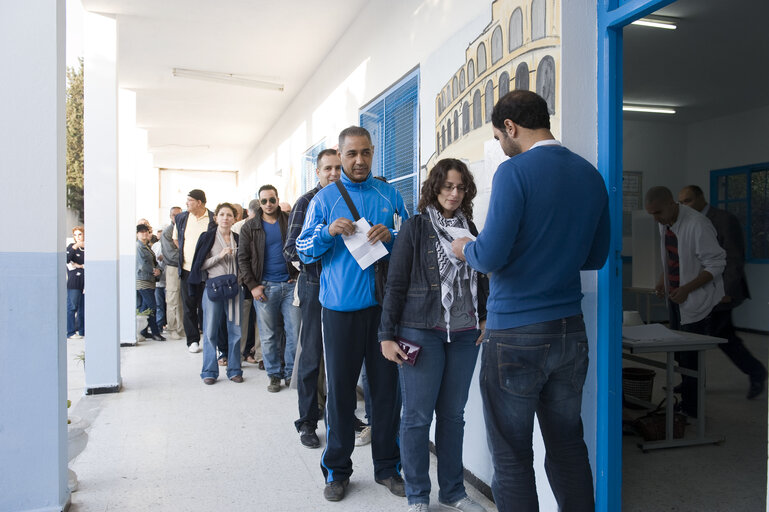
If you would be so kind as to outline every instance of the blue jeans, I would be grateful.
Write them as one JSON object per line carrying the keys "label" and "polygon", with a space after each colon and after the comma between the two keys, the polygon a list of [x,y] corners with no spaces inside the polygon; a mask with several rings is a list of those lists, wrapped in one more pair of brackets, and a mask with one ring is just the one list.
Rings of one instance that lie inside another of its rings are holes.
{"label": "blue jeans", "polygon": [[157,286],[155,290],[156,310],[156,323],[161,330],[166,324],[166,291],[165,287]]}
{"label": "blue jeans", "polygon": [[[292,377],[296,347],[301,321],[301,312],[299,307],[293,305],[295,283],[291,281],[283,282],[270,282],[266,281],[262,283],[265,287],[264,293],[267,298],[265,302],[253,301],[256,306],[259,335],[261,340],[264,365],[268,376],[288,379]],[[281,331],[281,322],[285,336],[285,370],[281,372],[281,340],[279,335]]]}
{"label": "blue jeans", "polygon": [[156,307],[154,289],[142,289],[137,291],[137,308],[140,312],[149,309],[150,313],[148,317],[148,327],[142,332],[146,332],[147,328],[154,335],[161,335],[157,325],[155,313]]}
{"label": "blue jeans", "polygon": [[241,328],[239,324],[235,322],[236,314],[239,319],[242,297],[242,292],[234,298],[227,301],[212,301],[208,298],[208,294],[204,291],[202,299],[203,317],[203,367],[200,375],[202,379],[210,377],[217,378],[219,374],[219,369],[217,357],[217,344],[222,333],[221,324],[226,317],[226,329],[228,341],[227,377],[231,378],[238,375],[242,375],[240,350]]}
{"label": "blue jeans", "polygon": [[492,490],[499,512],[516,511],[527,512],[539,510],[533,466],[532,434],[535,412],[538,420],[546,449],[545,470],[560,511],[594,511],[592,475],[584,440],[581,413],[582,389],[588,367],[588,346],[582,315],[571,317],[503,330],[488,330],[484,339],[480,382],[488,440],[494,467]]}
{"label": "blue jeans", "polygon": [[73,336],[76,332],[82,336],[84,335],[84,294],[82,289],[67,289],[67,337]]}
{"label": "blue jeans", "polygon": [[435,329],[417,329],[400,327],[401,337],[414,342],[422,347],[415,365],[402,364],[399,371],[403,408],[400,433],[400,444],[406,491],[409,505],[417,503],[429,503],[431,484],[429,474],[430,459],[429,450],[429,433],[434,411],[436,418],[435,442],[438,468],[439,501],[452,504],[466,496],[463,480],[462,448],[464,433],[464,410],[479,349],[475,344],[480,332],[475,329],[452,333],[450,343],[446,343],[446,333]]}

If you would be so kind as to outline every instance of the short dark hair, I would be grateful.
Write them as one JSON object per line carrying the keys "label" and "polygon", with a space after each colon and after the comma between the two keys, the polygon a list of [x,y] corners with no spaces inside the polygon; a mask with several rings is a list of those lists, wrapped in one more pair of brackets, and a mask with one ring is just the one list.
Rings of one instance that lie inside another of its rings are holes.
{"label": "short dark hair", "polygon": [[667,187],[661,186],[656,186],[651,188],[646,192],[645,199],[645,205],[649,205],[666,204],[671,202],[675,202],[671,191]]}
{"label": "short dark hair", "polygon": [[260,206],[260,202],[259,199],[253,199],[249,202],[248,209],[253,212],[256,213]]}
{"label": "short dark hair", "polygon": [[178,206],[172,206],[169,211],[169,214],[172,215],[173,215],[174,210],[178,210],[182,211],[182,208]]}
{"label": "short dark hair", "polygon": [[493,126],[500,130],[504,130],[504,121],[507,119],[524,128],[531,129],[550,129],[550,118],[546,101],[539,95],[531,91],[519,89],[510,92],[505,95],[498,101],[493,110],[491,118]]}
{"label": "short dark hair", "polygon": [[257,194],[257,198],[261,193],[262,191],[267,190],[273,190],[275,193],[276,197],[279,197],[276,187],[270,184],[267,184],[260,187]]}
{"label": "short dark hair", "polygon": [[338,140],[338,145],[340,152],[346,138],[354,136],[362,137],[366,137],[369,141],[373,145],[371,136],[368,130],[362,127],[358,126],[351,126],[346,128],[340,132]]}
{"label": "short dark hair", "polygon": [[478,192],[472,175],[465,163],[457,159],[447,158],[438,161],[430,171],[421,189],[420,198],[417,209],[420,213],[425,213],[427,206],[433,206],[442,214],[443,209],[438,200],[438,196],[442,188],[445,183],[450,170],[454,170],[460,173],[465,190],[465,194],[459,208],[468,220],[472,220],[473,200]]}
{"label": "short dark hair", "polygon": [[699,186],[695,185],[689,185],[683,188],[686,189],[691,190],[695,197],[704,197],[704,193],[703,191]]}
{"label": "short dark hair", "polygon": [[141,223],[136,225],[136,230],[137,234],[143,232],[149,232],[149,229],[147,225],[145,224],[141,224]]}
{"label": "short dark hair", "polygon": [[220,210],[224,208],[226,208],[230,209],[233,216],[237,216],[237,213],[235,208],[231,203],[227,202],[223,202],[218,204],[215,210],[214,215],[217,216]]}
{"label": "short dark hair", "polygon": [[320,167],[321,161],[323,157],[328,155],[331,156],[336,156],[339,152],[335,149],[328,148],[330,149],[325,149],[318,153],[316,160],[316,169],[320,169]]}

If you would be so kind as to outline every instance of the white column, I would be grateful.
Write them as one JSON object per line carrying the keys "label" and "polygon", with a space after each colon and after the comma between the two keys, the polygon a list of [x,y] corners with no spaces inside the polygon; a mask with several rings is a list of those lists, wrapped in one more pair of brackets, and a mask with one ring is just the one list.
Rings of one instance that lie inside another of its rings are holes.
{"label": "white column", "polygon": [[0,380],[0,510],[29,511],[60,511],[68,504],[67,471],[65,236],[65,20],[64,2],[53,0],[4,0],[0,5],[0,60],[5,71],[0,86],[0,166],[3,180],[3,209],[9,216],[0,226],[0,273],[3,285],[0,294],[0,350],[3,362]]}
{"label": "white column", "polygon": [[135,266],[136,252],[136,184],[137,162],[136,93],[125,89],[119,89],[119,190],[121,206],[118,213],[119,247],[119,290],[120,342],[121,346],[136,345],[135,311],[136,307],[136,270]]}
{"label": "white column", "polygon": [[84,185],[85,229],[89,236],[86,265],[87,270],[86,293],[85,381],[86,394],[93,394],[118,391],[121,385],[119,348],[118,223],[119,218],[117,110],[117,27],[115,18],[86,12],[84,27],[84,129],[85,174]]}

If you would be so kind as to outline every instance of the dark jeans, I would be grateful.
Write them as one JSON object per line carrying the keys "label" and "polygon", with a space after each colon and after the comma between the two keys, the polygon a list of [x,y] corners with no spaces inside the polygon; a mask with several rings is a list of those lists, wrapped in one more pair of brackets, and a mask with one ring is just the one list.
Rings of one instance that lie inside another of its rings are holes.
{"label": "dark jeans", "polygon": [[247,357],[255,346],[255,335],[256,315],[256,311],[253,303],[253,299],[250,291],[247,286],[243,285],[242,286],[244,301],[248,303],[248,307],[250,310],[246,324],[241,326],[242,333],[246,336],[242,356]]}
{"label": "dark jeans", "polygon": [[200,334],[199,327],[202,321],[202,314],[199,320],[198,313],[201,307],[202,295],[205,288],[205,283],[193,284],[188,283],[189,272],[183,269],[181,277],[181,284],[180,288],[181,292],[183,308],[183,321],[187,345],[200,342]]}
{"label": "dark jeans", "polygon": [[166,291],[165,287],[156,286],[155,290],[156,312],[156,322],[160,330],[166,326]]}
{"label": "dark jeans", "polygon": [[319,301],[319,282],[302,271],[297,282],[300,304],[302,325],[301,330],[301,350],[294,372],[297,382],[299,418],[294,422],[297,432],[303,423],[309,423],[315,430],[319,418],[318,407],[318,381],[321,361],[323,354],[323,345],[321,319],[321,305]]}
{"label": "dark jeans", "polygon": [[140,312],[149,309],[150,313],[148,319],[148,330],[154,335],[160,335],[160,331],[156,322],[156,318],[155,314],[156,308],[154,289],[142,289],[137,291],[137,308]]}
{"label": "dark jeans", "polygon": [[397,437],[401,402],[398,398],[398,372],[396,364],[385,359],[381,354],[377,334],[381,313],[379,305],[362,310],[343,312],[322,308],[322,324],[327,386],[326,420],[327,432],[327,446],[321,457],[321,469],[327,482],[346,480],[352,473],[352,462],[350,457],[354,448],[354,412],[356,405],[356,384],[364,358],[367,370],[372,400],[372,455],[376,479],[385,479],[399,474],[400,454]]}
{"label": "dark jeans", "polygon": [[716,337],[728,339],[727,343],[718,344],[720,348],[740,371],[749,376],[751,382],[761,382],[766,378],[767,372],[766,368],[758,359],[753,356],[743,343],[742,339],[737,336],[732,320],[732,309],[720,310],[716,308],[711,313],[711,330],[709,334]]}
{"label": "dark jeans", "polygon": [[480,381],[488,441],[492,454],[494,469],[492,490],[499,512],[530,512],[539,510],[533,465],[532,433],[536,414],[546,448],[545,470],[560,511],[594,511],[593,482],[586,446],[583,439],[583,427],[581,418],[582,390],[588,367],[588,346],[582,315],[503,330],[487,330],[483,348]]}
{"label": "dark jeans", "polygon": [[73,335],[77,332],[79,335],[84,336],[84,293],[82,289],[67,289],[67,338]]}
{"label": "dark jeans", "polygon": [[[703,319],[689,324],[681,324],[680,312],[679,305],[668,300],[668,307],[670,327],[672,329],[699,334],[710,335],[712,330],[711,321],[711,317],[712,313]],[[698,406],[697,379],[694,377],[682,375],[681,390],[681,409],[690,416],[696,417]],[[674,357],[680,367],[698,371],[698,351],[681,351],[674,353]]]}
{"label": "dark jeans", "polygon": [[464,410],[478,354],[478,348],[475,343],[480,333],[475,329],[451,333],[451,342],[447,344],[445,332],[433,329],[416,329],[401,327],[400,335],[422,347],[415,365],[401,364],[399,372],[403,406],[400,435],[403,468],[408,504],[429,503],[431,487],[430,476],[429,432],[434,412],[436,419],[435,438],[440,502],[453,503],[465,497],[462,455],[464,432]]}

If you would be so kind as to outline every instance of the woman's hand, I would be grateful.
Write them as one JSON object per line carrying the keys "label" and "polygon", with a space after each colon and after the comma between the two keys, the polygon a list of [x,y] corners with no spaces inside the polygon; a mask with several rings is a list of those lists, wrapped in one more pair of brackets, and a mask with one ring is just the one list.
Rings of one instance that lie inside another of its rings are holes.
{"label": "woman's hand", "polygon": [[395,341],[389,340],[385,340],[380,342],[381,350],[385,358],[400,365],[408,358],[407,354],[403,352],[403,351]]}
{"label": "woman's hand", "polygon": [[159,268],[153,268],[153,276],[157,277],[158,276],[162,273],[161,272]]}
{"label": "woman's hand", "polygon": [[223,248],[219,255],[220,259],[223,259],[233,254],[233,250],[232,247],[227,247]]}
{"label": "woman's hand", "polygon": [[486,320],[484,319],[479,322],[479,324],[480,334],[476,342],[476,346],[480,345],[484,339],[485,331]]}

